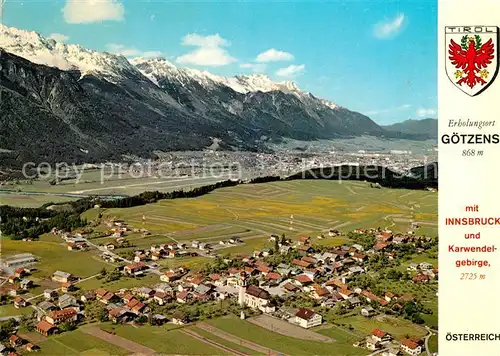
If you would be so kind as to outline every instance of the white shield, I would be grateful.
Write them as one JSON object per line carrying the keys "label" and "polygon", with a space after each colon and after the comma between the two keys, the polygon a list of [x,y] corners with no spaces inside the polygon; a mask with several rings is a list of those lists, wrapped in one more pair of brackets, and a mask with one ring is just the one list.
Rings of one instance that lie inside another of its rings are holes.
{"label": "white shield", "polygon": [[447,75],[451,82],[458,88],[470,96],[475,96],[481,93],[492,84],[495,79],[498,72],[498,63],[499,46],[498,35],[499,31],[497,26],[446,26],[445,30],[446,70]]}

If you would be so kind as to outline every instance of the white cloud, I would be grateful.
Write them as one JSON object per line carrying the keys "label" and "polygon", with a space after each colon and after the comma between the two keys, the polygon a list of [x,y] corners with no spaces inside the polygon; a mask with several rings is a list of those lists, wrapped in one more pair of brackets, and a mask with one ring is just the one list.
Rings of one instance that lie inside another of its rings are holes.
{"label": "white cloud", "polygon": [[436,109],[428,108],[419,108],[416,113],[417,116],[421,118],[431,118],[436,116],[437,115],[437,111]]}
{"label": "white cloud", "polygon": [[290,53],[282,51],[277,50],[273,48],[260,53],[256,58],[256,62],[264,63],[267,62],[285,61],[289,61],[294,59],[294,56]]}
{"label": "white cloud", "polygon": [[69,38],[69,37],[63,34],[57,33],[53,33],[51,34],[50,34],[49,38],[54,40],[58,42],[64,42],[68,40]]}
{"label": "white cloud", "polygon": [[412,107],[412,105],[408,104],[404,104],[396,107],[386,108],[384,109],[372,110],[365,112],[365,115],[375,115],[384,114],[397,111],[401,111],[406,110]]}
{"label": "white cloud", "polygon": [[390,38],[399,33],[402,27],[405,22],[405,15],[402,13],[397,15],[394,19],[379,23],[374,26],[374,36],[378,38],[383,39]]}
{"label": "white cloud", "polygon": [[219,34],[204,36],[197,34],[187,34],[182,41],[182,45],[187,46],[194,46],[198,48],[186,54],[181,56],[176,59],[177,63],[184,64],[190,64],[202,66],[222,66],[238,61],[228,53],[223,47],[230,46],[230,42],[221,37]]}
{"label": "white cloud", "polygon": [[134,57],[153,58],[162,56],[162,53],[159,51],[141,51],[133,47],[127,47],[123,45],[111,43],[106,45],[107,51],[113,53],[127,57]]}
{"label": "white cloud", "polygon": [[240,64],[240,68],[249,69],[250,69],[255,73],[264,73],[267,67],[265,64],[259,63],[256,64],[252,63],[242,63],[244,64]]}
{"label": "white cloud", "polygon": [[281,68],[275,74],[281,77],[290,77],[295,75],[305,70],[305,65],[301,64],[303,65],[291,65],[287,67]]}
{"label": "white cloud", "polygon": [[64,18],[67,23],[77,24],[110,21],[122,21],[124,17],[124,12],[125,12],[123,4],[117,0],[67,0],[65,5],[62,10]]}

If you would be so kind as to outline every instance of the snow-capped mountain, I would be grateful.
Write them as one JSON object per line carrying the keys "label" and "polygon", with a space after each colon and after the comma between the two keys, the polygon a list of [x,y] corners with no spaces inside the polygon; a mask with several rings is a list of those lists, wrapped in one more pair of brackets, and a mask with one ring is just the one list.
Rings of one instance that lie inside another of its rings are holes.
{"label": "snow-capped mountain", "polygon": [[138,74],[134,66],[130,64],[125,57],[105,52],[100,52],[87,49],[79,45],[62,43],[49,38],[45,38],[36,32],[22,30],[0,24],[0,47],[9,52],[29,60],[34,63],[55,67],[62,70],[77,70],[81,72],[82,76],[88,74],[100,74],[110,79],[118,80],[123,75],[129,73]]}
{"label": "snow-capped mountain", "polygon": [[158,150],[196,150],[210,146],[213,138],[217,138],[221,149],[265,150],[265,140],[280,141],[283,137],[304,140],[309,140],[361,135],[388,135],[385,131],[366,116],[351,111],[301,90],[293,82],[276,82],[264,75],[238,75],[234,77],[224,77],[195,69],[180,68],[162,58],[129,60],[119,55],[87,49],[78,45],[60,43],[32,32],[0,26],[0,89],[2,93],[0,124],[0,166],[25,160],[66,161],[99,161],[116,158],[126,154],[147,156]]}

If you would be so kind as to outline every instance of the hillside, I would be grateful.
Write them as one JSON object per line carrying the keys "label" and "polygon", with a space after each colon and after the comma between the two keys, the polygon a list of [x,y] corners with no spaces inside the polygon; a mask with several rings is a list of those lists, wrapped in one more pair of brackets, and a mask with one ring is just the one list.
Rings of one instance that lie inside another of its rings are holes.
{"label": "hillside", "polygon": [[438,135],[438,123],[437,119],[427,118],[428,119],[416,120],[407,120],[403,122],[394,124],[393,125],[383,126],[385,130],[393,132],[398,132],[404,134],[417,135],[426,136],[431,139],[437,139]]}

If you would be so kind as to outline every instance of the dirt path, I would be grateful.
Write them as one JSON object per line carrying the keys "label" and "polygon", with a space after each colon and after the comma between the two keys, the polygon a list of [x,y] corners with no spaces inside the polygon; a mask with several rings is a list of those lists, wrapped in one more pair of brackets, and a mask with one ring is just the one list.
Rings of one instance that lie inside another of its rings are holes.
{"label": "dirt path", "polygon": [[214,341],[206,338],[200,335],[194,331],[189,329],[180,329],[181,332],[190,336],[202,342],[214,347],[231,354],[237,355],[246,356],[247,354],[230,348]]}
{"label": "dirt path", "polygon": [[212,326],[205,323],[197,323],[196,326],[202,329],[226,340],[245,347],[270,356],[273,355],[287,356],[286,354],[276,351],[254,343],[238,337],[216,328]]}
{"label": "dirt path", "polygon": [[87,328],[82,328],[81,330],[86,333],[93,336],[101,339],[111,344],[115,345],[131,352],[137,355],[155,355],[157,351],[144,346],[116,335],[111,334],[96,327],[91,327]]}

